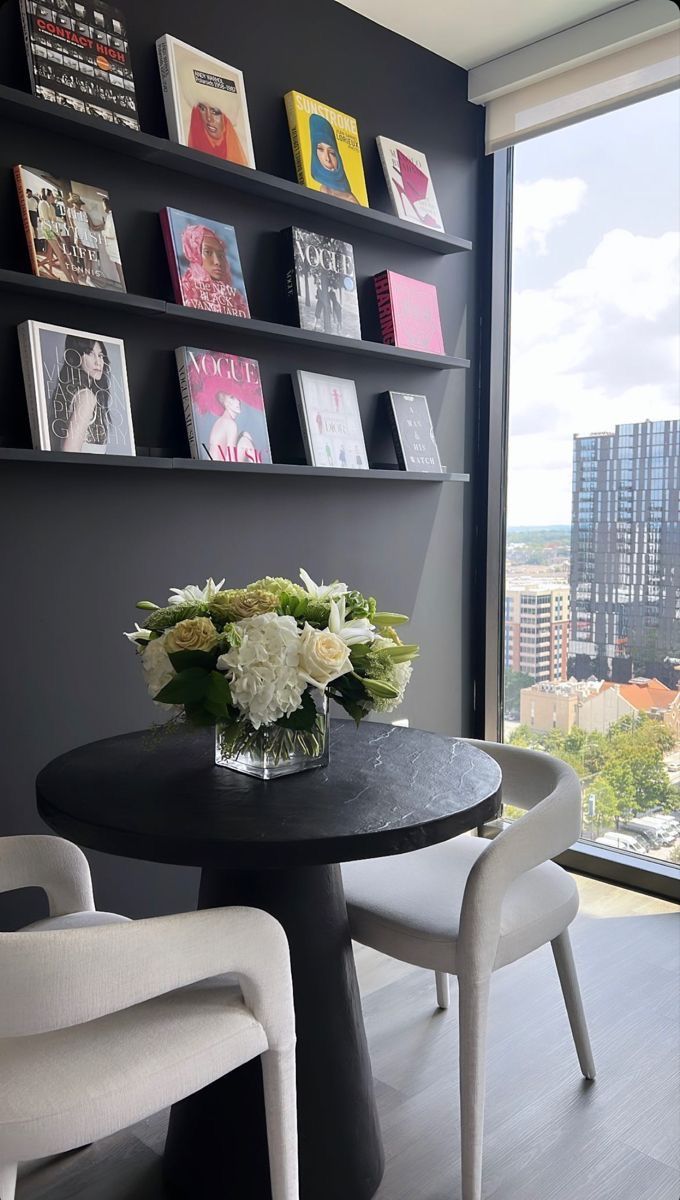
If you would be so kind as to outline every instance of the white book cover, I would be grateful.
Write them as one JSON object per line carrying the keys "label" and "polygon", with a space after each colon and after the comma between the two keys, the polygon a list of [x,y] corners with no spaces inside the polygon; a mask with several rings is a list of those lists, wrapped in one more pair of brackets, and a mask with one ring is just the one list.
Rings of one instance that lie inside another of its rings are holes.
{"label": "white book cover", "polygon": [[295,391],[308,461],[312,465],[320,467],[365,469],[369,467],[354,381],[298,370],[294,376]]}
{"label": "white book cover", "polygon": [[380,135],[376,139],[395,214],[401,218],[443,232],[444,228],[425,154],[419,151]]}
{"label": "white book cover", "polygon": [[167,34],[157,40],[156,45],[170,138],[181,144],[224,160],[255,168],[255,163],[243,75],[241,71]]}
{"label": "white book cover", "polygon": [[29,320],[19,327],[20,349],[34,449],[109,455],[135,456],[135,447],[123,341],[116,338]]}

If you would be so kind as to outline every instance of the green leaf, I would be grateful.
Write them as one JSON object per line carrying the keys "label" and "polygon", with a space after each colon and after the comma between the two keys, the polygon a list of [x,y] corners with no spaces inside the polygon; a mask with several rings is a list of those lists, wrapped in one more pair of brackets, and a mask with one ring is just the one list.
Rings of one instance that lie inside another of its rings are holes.
{"label": "green leaf", "polygon": [[204,704],[207,710],[217,718],[224,719],[229,715],[229,709],[232,703],[230,688],[225,675],[217,671],[211,671],[204,699]]}
{"label": "green leaf", "polygon": [[363,659],[371,652],[371,643],[358,643],[350,646],[350,657],[353,662]]}
{"label": "green leaf", "polygon": [[386,625],[393,626],[407,622],[410,618],[403,614],[384,612],[376,612],[373,616],[373,623],[377,625]]}
{"label": "green leaf", "polygon": [[204,700],[210,677],[208,672],[201,668],[193,667],[181,671],[158,693],[155,699],[163,703],[187,705]]}
{"label": "green leaf", "polygon": [[301,707],[290,715],[280,718],[275,724],[285,729],[290,729],[300,731],[307,731],[312,729],[316,720],[317,714],[317,709],[309,689],[307,689],[303,694]]}
{"label": "green leaf", "polygon": [[180,673],[189,668],[201,668],[207,671],[211,671],[215,664],[217,656],[217,649],[209,652],[203,651],[177,651],[169,654],[170,661],[176,672]]}
{"label": "green leaf", "polygon": [[185,711],[186,719],[190,725],[200,727],[207,727],[214,726],[215,722],[215,716],[200,703],[185,704]]}

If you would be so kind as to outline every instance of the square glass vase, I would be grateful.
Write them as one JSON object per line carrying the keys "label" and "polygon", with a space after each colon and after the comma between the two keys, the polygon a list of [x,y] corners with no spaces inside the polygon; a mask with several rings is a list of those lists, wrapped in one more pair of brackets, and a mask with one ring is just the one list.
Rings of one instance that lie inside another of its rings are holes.
{"label": "square glass vase", "polygon": [[256,731],[246,719],[236,722],[217,722],[215,729],[215,765],[265,780],[269,780],[315,768],[327,766],[329,761],[329,723],[327,695],[314,688],[312,694],[317,710],[314,726],[309,730],[297,730],[274,725],[262,726]]}

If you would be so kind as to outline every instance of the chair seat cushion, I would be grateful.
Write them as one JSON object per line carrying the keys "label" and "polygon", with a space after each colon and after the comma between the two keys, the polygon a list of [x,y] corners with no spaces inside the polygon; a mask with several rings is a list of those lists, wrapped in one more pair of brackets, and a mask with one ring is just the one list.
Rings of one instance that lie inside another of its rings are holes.
{"label": "chair seat cushion", "polygon": [[86,911],[67,914],[57,917],[44,918],[25,927],[25,930],[35,931],[40,930],[54,930],[106,925],[125,922],[130,919],[119,914],[102,911],[91,911]]}
{"label": "chair seat cushion", "polygon": [[[344,864],[342,869],[352,938],[397,959],[435,970],[456,974],[456,951],[463,894],[471,867],[491,843],[484,838],[464,836],[408,854]],[[519,876],[509,887],[502,906],[500,941],[494,969],[514,961],[556,937],[572,921],[578,909],[578,892],[572,877],[552,862],[547,862]]]}
{"label": "chair seat cushion", "polygon": [[233,977],[225,976],[178,990],[130,1008],[75,1027],[39,1035],[0,1039],[0,1161],[14,1162],[55,1153],[96,1140],[156,1112],[267,1050],[266,1033],[243,1002],[241,991]]}

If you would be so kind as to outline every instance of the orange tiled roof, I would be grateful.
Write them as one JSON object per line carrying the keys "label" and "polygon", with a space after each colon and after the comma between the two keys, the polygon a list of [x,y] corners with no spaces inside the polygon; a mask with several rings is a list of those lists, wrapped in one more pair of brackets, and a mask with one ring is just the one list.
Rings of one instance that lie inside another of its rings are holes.
{"label": "orange tiled roof", "polygon": [[603,683],[602,691],[607,688],[616,687],[620,695],[639,711],[648,711],[652,709],[666,709],[679,693],[669,688],[655,677],[642,683],[617,684],[607,681]]}

